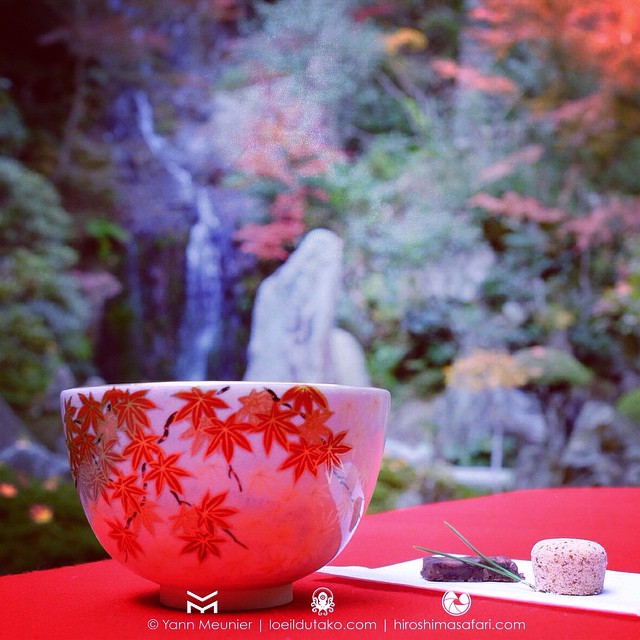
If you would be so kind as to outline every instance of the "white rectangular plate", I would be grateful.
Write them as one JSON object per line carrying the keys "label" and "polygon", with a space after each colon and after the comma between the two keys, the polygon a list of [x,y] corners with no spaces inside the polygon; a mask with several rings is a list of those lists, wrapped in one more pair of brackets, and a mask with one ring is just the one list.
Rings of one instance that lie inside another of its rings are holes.
{"label": "white rectangular plate", "polygon": [[[326,566],[319,570],[322,573],[360,580],[399,585],[440,592],[453,591],[491,598],[569,608],[640,616],[640,574],[611,571],[606,572],[603,593],[593,596],[566,596],[537,592],[523,584],[491,582],[482,583],[464,582],[437,582],[427,581],[421,577],[422,558],[376,568],[370,568],[359,566]],[[531,562],[522,560],[514,560],[527,581],[533,583]]]}

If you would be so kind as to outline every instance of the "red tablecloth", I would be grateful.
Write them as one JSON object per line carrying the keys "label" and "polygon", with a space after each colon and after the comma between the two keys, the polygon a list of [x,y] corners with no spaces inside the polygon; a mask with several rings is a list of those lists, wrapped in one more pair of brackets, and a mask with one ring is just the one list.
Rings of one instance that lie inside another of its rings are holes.
{"label": "red tablecloth", "polygon": [[[113,560],[94,563],[0,578],[1,637],[10,640],[48,638],[126,639],[199,638],[304,640],[352,638],[523,638],[602,639],[640,639],[640,617],[594,613],[475,597],[468,613],[455,619],[443,610],[438,592],[347,580],[318,573],[295,583],[293,603],[274,609],[243,613],[193,614],[158,606],[156,586],[134,575]],[[579,537],[598,540],[608,551],[610,570],[640,572],[640,488],[588,488],[519,491],[486,497],[420,506],[365,517],[349,546],[335,559],[334,564],[358,564],[375,567],[420,557],[413,544],[465,553],[465,548],[443,524],[446,519],[487,553],[503,553],[516,558],[527,558],[534,542],[545,537]],[[312,592],[322,585],[334,594],[335,611],[324,617],[311,612]],[[432,629],[418,628],[426,621],[432,624]]]}

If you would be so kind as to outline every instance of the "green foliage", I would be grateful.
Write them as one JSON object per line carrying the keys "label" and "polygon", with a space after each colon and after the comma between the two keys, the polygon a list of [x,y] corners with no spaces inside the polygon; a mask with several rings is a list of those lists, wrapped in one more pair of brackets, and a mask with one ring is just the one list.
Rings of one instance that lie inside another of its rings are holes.
{"label": "green foliage", "polygon": [[471,305],[457,298],[456,292],[431,294],[434,279],[447,272],[449,262],[482,245],[481,230],[460,209],[468,192],[465,167],[458,171],[451,171],[451,157],[456,151],[446,141],[444,124],[434,117],[428,131],[423,131],[427,142],[420,147],[414,137],[401,135],[378,136],[359,160],[348,165],[336,166],[324,184],[346,240],[347,258],[345,273],[346,286],[350,293],[341,310],[341,321],[366,346],[373,380],[392,389],[409,382],[423,394],[434,390],[442,385],[442,367],[450,362],[457,350],[457,331],[470,320]]}
{"label": "green foliage", "polygon": [[443,367],[451,363],[459,348],[456,333],[460,305],[450,303],[434,298],[429,298],[416,305],[408,308],[400,326],[406,337],[408,347],[400,360],[393,369],[394,376],[401,382],[411,380],[419,393],[427,393],[443,386]]}
{"label": "green foliage", "polygon": [[529,349],[522,349],[514,354],[516,361],[527,369],[529,382],[539,385],[549,386],[562,384],[572,386],[587,386],[593,379],[593,372],[568,352],[550,347],[534,347]]}
{"label": "green foliage", "polygon": [[605,170],[600,174],[603,182],[618,190],[627,193],[640,194],[640,137],[635,137],[625,141],[618,153],[612,158],[607,159]]}
{"label": "green foliage", "polygon": [[392,460],[387,457],[383,458],[378,478],[368,510],[369,513],[373,513],[391,510],[395,507],[395,503],[400,494],[413,486],[417,479],[417,475],[414,469],[402,461],[398,460]]}
{"label": "green foliage", "polygon": [[35,253],[46,256],[51,260],[54,268],[69,267],[73,260],[73,254],[60,243],[69,238],[70,216],[61,208],[59,198],[53,186],[41,176],[8,158],[0,158],[0,204],[2,208],[2,216],[0,220],[0,229],[2,233],[2,248],[6,251],[14,251],[23,246],[30,247]]}
{"label": "green foliage", "polygon": [[615,407],[618,412],[635,422],[640,424],[640,389],[634,389],[623,394],[616,400]]}
{"label": "green foliage", "polygon": [[121,226],[110,220],[102,218],[91,218],[85,222],[85,234],[97,244],[97,255],[103,261],[109,258],[119,244],[124,244],[130,240],[130,235],[128,231]]}
{"label": "green foliage", "polygon": [[5,79],[0,76],[0,154],[8,154],[19,150],[26,140],[27,134],[26,130],[19,112],[11,98],[7,90],[11,85],[10,81]]}
{"label": "green foliage", "polygon": [[55,368],[62,360],[80,356],[84,346],[82,332],[86,315],[85,306],[68,271],[75,261],[75,252],[67,245],[70,235],[70,218],[60,205],[56,191],[47,180],[11,159],[0,157],[0,392],[7,401],[15,406],[27,405],[34,397],[45,389]]}
{"label": "green foliage", "polygon": [[398,507],[398,501],[406,491],[418,494],[425,502],[433,502],[444,501],[475,497],[487,492],[458,484],[449,474],[446,465],[435,463],[428,468],[419,470],[399,459],[384,457],[382,461],[377,483],[367,513],[375,513],[391,510]]}
{"label": "green foliage", "polygon": [[242,43],[244,55],[264,66],[272,72],[295,78],[300,92],[311,92],[313,99],[327,106],[336,114],[338,105],[343,115],[348,115],[349,106],[382,57],[382,49],[377,30],[366,23],[356,24],[350,14],[357,4],[356,0],[335,0],[330,7],[324,2],[316,0],[289,0],[275,3],[257,2],[256,9],[259,19],[259,31]]}
{"label": "green foliage", "polygon": [[13,306],[0,311],[0,344],[2,351],[0,358],[0,389],[4,398],[15,406],[27,405],[31,398],[45,389],[56,366],[55,345],[50,332],[47,328],[43,319],[36,316],[23,306]]}
{"label": "green foliage", "polygon": [[[70,481],[51,480],[43,482],[21,476],[4,467],[0,466],[0,551],[0,574],[18,573],[92,561],[107,557],[89,526],[73,485]],[[38,522],[38,510],[45,511],[44,521]]]}

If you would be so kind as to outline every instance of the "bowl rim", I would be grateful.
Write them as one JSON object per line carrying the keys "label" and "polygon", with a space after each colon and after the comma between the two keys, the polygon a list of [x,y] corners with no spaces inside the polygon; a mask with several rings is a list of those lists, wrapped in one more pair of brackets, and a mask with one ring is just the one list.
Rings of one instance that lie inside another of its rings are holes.
{"label": "bowl rim", "polygon": [[373,386],[358,386],[333,383],[305,381],[249,380],[158,380],[154,381],[123,382],[80,385],[64,389],[59,393],[68,395],[76,393],[104,391],[114,389],[141,389],[156,388],[161,389],[165,388],[204,387],[234,386],[240,388],[251,388],[260,387],[269,388],[277,386],[309,386],[328,393],[338,391],[354,393],[378,393],[390,395],[389,391],[385,388]]}

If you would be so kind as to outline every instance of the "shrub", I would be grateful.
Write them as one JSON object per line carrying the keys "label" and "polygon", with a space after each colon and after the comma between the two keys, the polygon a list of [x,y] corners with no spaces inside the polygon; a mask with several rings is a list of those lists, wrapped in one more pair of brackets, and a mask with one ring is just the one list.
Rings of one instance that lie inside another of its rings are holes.
{"label": "shrub", "polygon": [[623,415],[635,422],[640,424],[640,389],[634,389],[622,394],[618,399],[615,405],[616,410]]}
{"label": "shrub", "polygon": [[73,485],[70,481],[52,479],[42,482],[21,476],[5,467],[0,466],[0,552],[0,573],[7,574],[51,568],[101,559],[107,557],[89,526]]}
{"label": "shrub", "polygon": [[68,270],[75,262],[75,253],[68,245],[71,223],[69,216],[62,208],[56,191],[46,179],[13,160],[0,157],[0,393],[13,406],[25,406],[45,389],[56,367],[66,358],[74,359],[86,355],[86,342],[82,334],[87,309]]}

